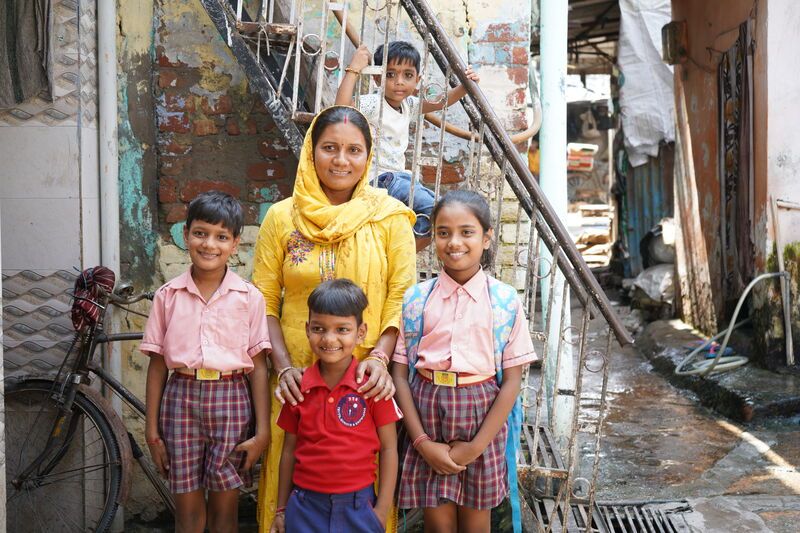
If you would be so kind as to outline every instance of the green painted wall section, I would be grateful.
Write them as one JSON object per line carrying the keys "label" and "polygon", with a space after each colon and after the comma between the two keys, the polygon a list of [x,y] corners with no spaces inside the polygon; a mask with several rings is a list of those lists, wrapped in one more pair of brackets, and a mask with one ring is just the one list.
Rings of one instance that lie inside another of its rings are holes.
{"label": "green painted wall section", "polygon": [[153,78],[154,44],[154,0],[119,0],[118,7],[119,34],[117,43],[118,51],[118,134],[119,156],[120,236],[122,276],[132,280],[139,287],[150,287],[157,281],[156,269],[157,251],[155,182],[156,178],[155,139],[155,126],[152,83]]}

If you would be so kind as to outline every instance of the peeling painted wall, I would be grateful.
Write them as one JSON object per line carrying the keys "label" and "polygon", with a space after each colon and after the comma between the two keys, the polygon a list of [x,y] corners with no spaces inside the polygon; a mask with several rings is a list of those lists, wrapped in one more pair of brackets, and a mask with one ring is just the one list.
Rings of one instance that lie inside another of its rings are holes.
{"label": "peeling painted wall", "polygon": [[[713,3],[672,0],[673,20],[686,20],[688,33],[688,54],[692,59],[675,68],[675,77],[682,81],[693,150],[690,156],[694,164],[696,190],[703,240],[706,247],[715,314],[721,319],[723,314],[721,229],[720,224],[721,197],[718,162],[718,94],[717,71],[720,55],[708,50],[726,50],[736,41],[738,25],[747,19],[753,6],[752,0],[724,0]],[[767,84],[766,73],[767,53],[765,8],[762,4],[755,25],[754,36],[756,43],[754,62],[754,141],[755,187],[753,194],[757,225],[755,235],[764,235],[766,229],[761,221],[766,207],[766,186],[767,120]],[[766,247],[756,242],[756,271],[763,270],[766,259]]]}
{"label": "peeling painted wall", "polygon": [[[800,60],[795,53],[785,53],[786,43],[795,42],[800,13],[796,2],[784,0],[773,0],[759,9],[767,21],[766,49],[768,54],[767,81],[768,118],[767,123],[767,153],[766,192],[768,197],[800,203],[800,190],[797,185],[800,168],[800,131],[797,126],[800,122],[800,84],[795,73],[800,69]],[[762,254],[769,258],[766,271],[778,271],[776,252],[783,255],[784,267],[790,274],[790,285],[793,338],[795,347],[795,369],[800,368],[800,314],[798,304],[800,297],[800,211],[778,210],[777,220],[783,249],[779,250],[775,245],[774,222],[770,208],[765,208],[756,222],[757,245]],[[784,326],[778,282],[763,286],[754,296],[754,303],[759,361],[768,367],[777,368],[786,366]]]}
{"label": "peeling painted wall", "polygon": [[[796,102],[800,94],[800,84],[794,74],[800,67],[796,54],[786,53],[787,43],[796,41],[796,30],[800,17],[796,2],[785,0],[754,3],[750,0],[728,0],[712,4],[678,0],[673,0],[673,20],[687,20],[690,61],[676,69],[676,77],[682,77],[690,113],[689,124],[695,149],[693,154],[704,239],[709,252],[709,263],[717,313],[721,315],[720,272],[720,184],[718,174],[717,91],[716,70],[720,55],[715,50],[727,50],[737,37],[737,26],[751,15],[754,20],[753,36],[755,41],[753,69],[754,93],[754,144],[753,233],[755,240],[755,273],[777,270],[776,252],[782,253],[792,277],[793,317],[794,338],[800,333],[800,317],[797,313],[798,263],[797,243],[800,239],[800,213],[781,210],[779,216],[783,250],[777,251],[774,245],[773,222],[769,205],[770,196],[800,203],[800,191],[797,187],[797,174],[800,169],[800,154],[798,150],[800,111]],[[754,288],[750,306],[755,325],[755,353],[749,354],[753,362],[770,367],[785,366],[784,338],[778,282],[769,282]]]}
{"label": "peeling painted wall", "polygon": [[124,276],[133,281],[137,287],[151,286],[155,277],[155,261],[157,256],[156,225],[156,161],[153,86],[154,24],[154,0],[127,0],[118,2],[118,13],[119,29],[117,46],[118,54],[118,121],[121,266]]}

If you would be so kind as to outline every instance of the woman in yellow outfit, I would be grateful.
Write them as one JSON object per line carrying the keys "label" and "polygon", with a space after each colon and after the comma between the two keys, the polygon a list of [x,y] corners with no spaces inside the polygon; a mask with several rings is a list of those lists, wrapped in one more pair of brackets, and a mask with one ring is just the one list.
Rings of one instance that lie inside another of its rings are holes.
{"label": "woman in yellow outfit", "polygon": [[[399,328],[403,293],[415,282],[415,244],[412,227],[416,216],[405,205],[367,183],[368,168],[372,153],[369,125],[365,117],[352,107],[336,106],[319,113],[306,135],[299,161],[293,195],[270,208],[261,226],[255,250],[253,281],[264,295],[272,347],[271,360],[275,372],[270,384],[279,402],[272,402],[271,441],[263,460],[258,495],[259,531],[269,531],[276,509],[278,468],[283,442],[283,431],[275,425],[283,401],[303,401],[299,386],[303,369],[314,363],[304,330],[308,316],[307,297],[321,281],[336,278],[350,278],[365,291],[370,303],[363,316],[367,326],[367,338],[353,353],[360,361],[357,377],[367,374],[369,378],[360,390],[366,397],[385,398],[394,394],[394,387],[383,363],[393,352]],[[396,530],[395,513],[391,513],[387,531]]]}

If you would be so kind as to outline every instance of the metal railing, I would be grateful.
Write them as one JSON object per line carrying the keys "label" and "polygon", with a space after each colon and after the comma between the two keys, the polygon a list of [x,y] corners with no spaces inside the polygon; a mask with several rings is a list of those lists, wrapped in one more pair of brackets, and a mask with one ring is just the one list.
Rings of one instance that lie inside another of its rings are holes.
{"label": "metal railing", "polygon": [[[496,223],[497,245],[493,274],[517,287],[523,296],[530,327],[542,364],[525,378],[523,394],[526,422],[519,462],[521,483],[535,503],[530,506],[559,519],[538,520],[538,530],[604,530],[595,500],[612,340],[628,345],[632,340],[515,146],[521,137],[510,137],[481,89],[464,75],[466,64],[426,0],[361,0],[352,10],[348,3],[323,0],[312,6],[307,0],[263,0],[255,17],[249,17],[242,1],[201,0],[224,39],[229,45],[297,155],[302,144],[302,125],[332,101],[344,67],[344,59],[357,43],[386,44],[398,37],[401,18],[406,17],[422,52],[420,98],[434,103],[445,97],[447,86],[463,85],[467,95],[455,105],[444,105],[438,117],[439,123],[458,122],[459,150],[459,184],[444,183],[446,129],[425,124],[422,112],[414,118],[413,154],[411,161],[412,188],[423,178],[423,167],[428,167],[428,183],[437,197],[449,187],[468,187],[482,192],[490,201]],[[375,66],[364,70],[355,99],[370,90],[372,76],[380,76],[379,92],[385,85],[385,69]],[[419,254],[420,270],[434,271],[433,250]],[[329,40],[331,12],[341,24],[340,36]],[[303,33],[314,23],[312,15],[319,17],[319,33]],[[374,137],[381,139],[381,118]]]}

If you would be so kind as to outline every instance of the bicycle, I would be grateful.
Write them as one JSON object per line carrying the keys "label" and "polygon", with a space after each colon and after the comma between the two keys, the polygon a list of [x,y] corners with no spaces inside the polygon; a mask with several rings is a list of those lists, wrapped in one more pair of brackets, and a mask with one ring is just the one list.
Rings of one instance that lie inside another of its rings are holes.
{"label": "bicycle", "polygon": [[153,298],[153,292],[134,295],[132,286],[122,284],[114,289],[114,273],[103,266],[83,271],[76,282],[72,313],[76,336],[54,378],[25,377],[6,382],[5,406],[8,531],[107,531],[111,526],[118,508],[125,503],[132,474],[132,460],[136,460],[168,509],[174,513],[174,502],[166,484],[149,462],[135,438],[104,396],[91,385],[95,377],[143,418],[145,411],[144,403],[95,361],[96,348],[103,344],[142,339],[142,332],[106,333],[104,321],[109,304],[141,315],[127,306],[141,300]]}

